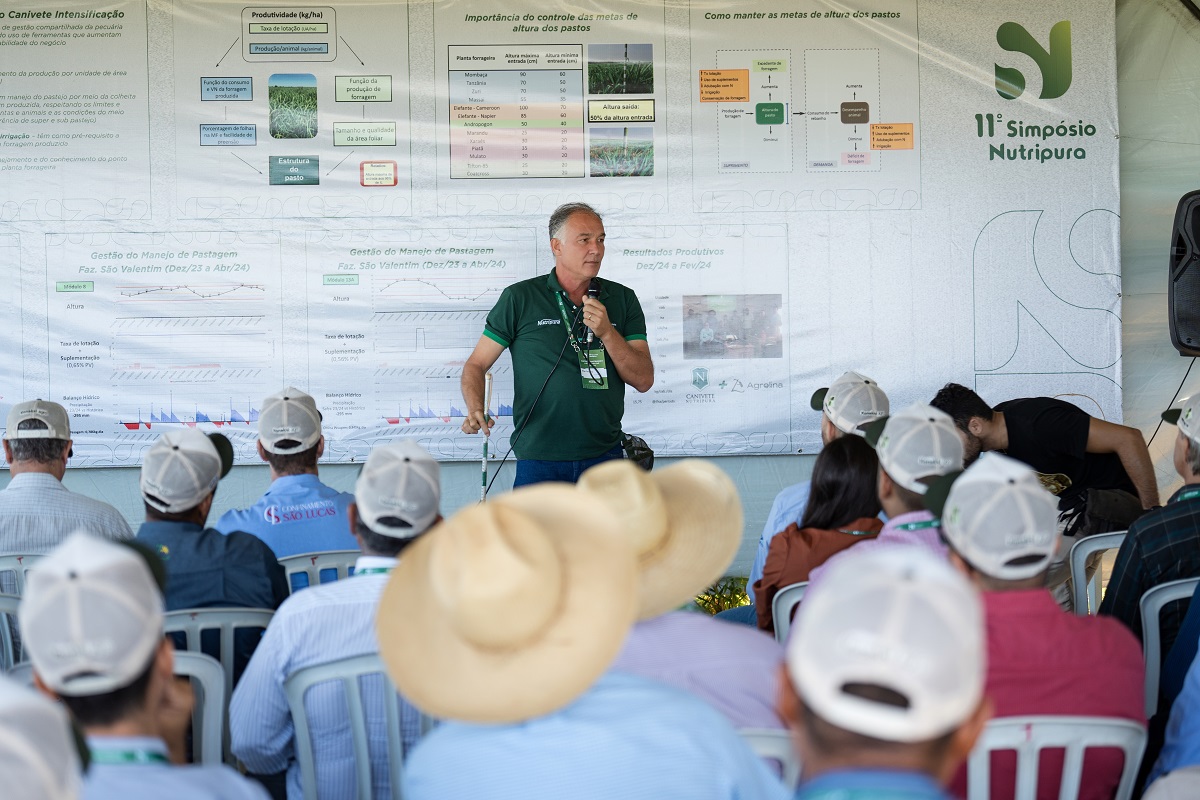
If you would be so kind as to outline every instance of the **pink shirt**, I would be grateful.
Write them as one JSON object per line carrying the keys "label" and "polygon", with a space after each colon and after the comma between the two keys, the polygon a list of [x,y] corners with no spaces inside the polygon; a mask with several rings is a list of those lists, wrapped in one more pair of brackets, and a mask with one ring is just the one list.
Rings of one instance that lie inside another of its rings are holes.
{"label": "pink shirt", "polygon": [[[1062,611],[1047,590],[1040,589],[1024,591],[984,592],[988,649],[987,693],[994,703],[994,717],[1037,715],[1075,715],[1125,718],[1145,725],[1143,692],[1144,668],[1140,645],[1129,630],[1114,618],[1076,616]],[[1112,800],[1122,769],[1122,753],[1114,749],[1095,749],[1087,752],[1079,800]],[[1014,794],[1015,755],[1009,753],[993,754],[991,800],[1011,800]],[[1049,751],[1039,768],[1038,800],[1057,800],[1063,760]],[[966,797],[966,771],[962,767],[949,788],[955,797]]]}
{"label": "pink shirt", "polygon": [[837,563],[841,559],[859,556],[876,548],[903,545],[917,546],[930,552],[942,559],[946,559],[948,551],[946,545],[941,542],[938,526],[928,524],[936,518],[930,511],[917,511],[899,515],[889,520],[876,538],[860,542],[828,559],[824,564],[810,571],[808,591],[812,591],[831,564]]}

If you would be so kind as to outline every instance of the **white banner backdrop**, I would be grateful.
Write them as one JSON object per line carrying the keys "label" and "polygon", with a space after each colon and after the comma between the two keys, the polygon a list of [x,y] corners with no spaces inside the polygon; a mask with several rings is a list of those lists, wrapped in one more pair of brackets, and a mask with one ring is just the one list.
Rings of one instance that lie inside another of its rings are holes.
{"label": "white banner backdrop", "polygon": [[[584,199],[605,213],[609,247],[601,275],[633,286],[643,302],[657,374],[649,394],[627,393],[626,430],[642,435],[663,455],[796,453],[820,445],[810,394],[848,368],[876,377],[898,405],[930,398],[946,380],[968,383],[993,402],[1033,394],[1064,396],[1098,417],[1120,420],[1120,300],[1114,24],[1112,5],[952,0],[891,0],[710,3],[584,2],[259,4],[188,0],[94,4],[66,0],[9,5],[0,21],[0,258],[8,285],[0,309],[15,324],[0,362],[0,413],[22,398],[49,397],[67,405],[76,435],[76,466],[134,465],[161,430],[184,424],[228,434],[242,461],[254,461],[255,419],[260,398],[290,383],[312,392],[325,412],[328,460],[359,461],[374,443],[411,435],[444,460],[477,457],[479,440],[462,435],[458,373],[502,287],[551,269],[546,217],[561,202]],[[511,373],[505,358],[495,368],[496,454],[511,434]]]}

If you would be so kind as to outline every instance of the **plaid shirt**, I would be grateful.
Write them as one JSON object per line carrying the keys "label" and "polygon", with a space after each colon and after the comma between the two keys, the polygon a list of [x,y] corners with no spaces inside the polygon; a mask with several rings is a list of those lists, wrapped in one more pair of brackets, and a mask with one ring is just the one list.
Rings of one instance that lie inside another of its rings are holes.
{"label": "plaid shirt", "polygon": [[[1116,558],[1110,580],[1098,613],[1114,617],[1123,622],[1141,641],[1143,634],[1140,613],[1140,599],[1149,588],[1178,579],[1200,576],[1200,496],[1180,497],[1191,492],[1200,492],[1200,486],[1192,484],[1184,486],[1172,495],[1165,506],[1145,514],[1132,524]],[[1162,654],[1169,652],[1176,638],[1186,607],[1186,600],[1166,605],[1162,615]]]}

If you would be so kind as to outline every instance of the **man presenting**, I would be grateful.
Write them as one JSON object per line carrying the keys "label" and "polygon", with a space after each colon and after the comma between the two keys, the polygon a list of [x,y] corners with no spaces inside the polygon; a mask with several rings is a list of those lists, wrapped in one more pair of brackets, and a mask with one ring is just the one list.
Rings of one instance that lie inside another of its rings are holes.
{"label": "man presenting", "polygon": [[466,433],[489,432],[494,423],[484,407],[485,375],[506,347],[511,351],[514,372],[513,445],[518,460],[514,487],[549,480],[574,482],[585,469],[603,461],[622,457],[621,436],[625,384],[645,393],[653,384],[653,366],[646,337],[645,317],[634,291],[612,281],[597,279],[605,248],[605,230],[599,214],[587,204],[573,203],[556,208],[549,221],[550,246],[556,262],[552,272],[508,286],[486,319],[484,332],[462,371],[462,391],[468,412],[461,428]]}

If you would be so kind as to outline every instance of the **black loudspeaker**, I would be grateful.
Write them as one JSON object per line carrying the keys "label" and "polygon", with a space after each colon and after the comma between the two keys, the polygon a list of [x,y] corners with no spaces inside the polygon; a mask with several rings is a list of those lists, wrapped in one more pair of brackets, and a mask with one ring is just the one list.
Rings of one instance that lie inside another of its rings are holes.
{"label": "black loudspeaker", "polygon": [[1200,191],[1192,191],[1180,198],[1175,216],[1170,253],[1168,295],[1170,333],[1172,345],[1184,356],[1200,356]]}

